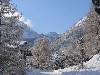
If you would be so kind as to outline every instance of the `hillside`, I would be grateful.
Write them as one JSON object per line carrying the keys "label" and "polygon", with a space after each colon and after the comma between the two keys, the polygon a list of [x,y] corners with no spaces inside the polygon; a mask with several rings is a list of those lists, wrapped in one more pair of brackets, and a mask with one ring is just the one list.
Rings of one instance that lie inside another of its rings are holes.
{"label": "hillside", "polygon": [[[83,46],[83,48],[85,53],[84,56],[84,61],[85,61],[89,60],[91,56],[96,54],[100,52],[100,40],[99,42],[100,36],[100,26],[99,24],[100,16],[98,16],[98,15],[93,9],[91,10],[90,10],[88,14],[86,14],[88,15],[84,17],[73,25],[73,27],[72,27],[64,33],[62,34],[52,42],[50,44],[50,48],[54,54],[55,55],[55,54],[58,55],[57,59],[59,58],[60,61],[61,58],[60,57],[63,56],[65,56],[65,58],[63,58],[61,59],[64,59],[66,64],[65,63],[65,67],[73,65],[76,65],[80,63],[81,59],[80,57],[81,57],[80,51]],[[82,47],[79,46],[78,41],[81,39],[83,39],[84,42]],[[70,60],[66,58],[67,57],[69,58],[70,56]],[[68,62],[69,60],[70,62],[70,63]],[[55,56],[53,57],[56,58]]]}

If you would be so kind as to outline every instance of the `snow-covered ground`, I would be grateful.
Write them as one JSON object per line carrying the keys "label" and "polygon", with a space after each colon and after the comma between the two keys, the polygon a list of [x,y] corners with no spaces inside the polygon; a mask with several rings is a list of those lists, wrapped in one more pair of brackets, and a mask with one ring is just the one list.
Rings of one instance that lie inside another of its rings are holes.
{"label": "snow-covered ground", "polygon": [[27,70],[27,75],[59,75],[57,74],[52,71],[39,70],[34,69],[36,70],[29,69],[31,70]]}
{"label": "snow-covered ground", "polygon": [[30,75],[100,75],[100,54],[96,54],[98,55],[94,55],[92,59],[91,59],[87,62],[84,63],[84,69],[79,69],[79,65],[67,68],[63,69],[56,70],[52,71],[48,71],[36,70],[27,70],[27,74]]}

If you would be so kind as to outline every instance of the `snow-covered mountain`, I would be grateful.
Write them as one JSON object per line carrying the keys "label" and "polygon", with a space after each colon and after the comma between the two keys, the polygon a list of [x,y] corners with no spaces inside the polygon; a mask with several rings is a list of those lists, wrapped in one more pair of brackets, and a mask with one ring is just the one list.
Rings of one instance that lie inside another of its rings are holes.
{"label": "snow-covered mountain", "polygon": [[[100,26],[98,22],[97,21],[98,17],[94,12],[90,12],[89,14],[81,19],[77,22],[68,30],[64,33],[62,34],[56,39],[52,42],[51,42],[49,46],[50,46],[50,51],[51,49],[55,56],[55,53],[57,53],[56,55],[58,54],[59,57],[63,55],[66,57],[66,56],[70,56],[71,59],[70,60],[74,61],[72,62],[66,62],[67,65],[64,67],[68,66],[75,65],[79,64],[80,62],[80,54],[81,56],[80,52],[81,48],[78,42],[81,39],[83,39],[83,45],[82,47],[84,48],[84,52],[86,52],[86,55],[84,59],[86,59],[83,61],[86,61],[93,55],[100,52],[99,45],[100,47],[100,40],[97,39],[97,36],[99,39],[100,33]],[[70,64],[68,65],[68,63],[71,63],[71,65]],[[63,59],[62,57],[61,59]]]}
{"label": "snow-covered mountain", "polygon": [[40,38],[44,36],[50,41],[52,41],[60,35],[55,32],[51,32],[47,34],[39,34],[33,30],[29,27],[28,26],[24,29],[23,38],[24,40],[29,42],[32,47],[34,43],[34,41],[38,38]]}
{"label": "snow-covered mountain", "polygon": [[44,36],[46,36],[48,40],[52,41],[58,37],[60,35],[55,32],[49,32],[49,33]]}
{"label": "snow-covered mountain", "polygon": [[30,27],[26,26],[26,28],[24,30],[23,36],[23,40],[28,42],[31,47],[33,46],[34,42],[36,39],[37,37],[38,39],[39,34],[31,29]]}
{"label": "snow-covered mountain", "polygon": [[[75,40],[76,40],[80,38],[84,35],[83,29],[84,30],[84,24],[85,24],[85,20],[87,20],[87,17],[85,17],[79,20],[78,22],[75,23],[71,28],[67,30],[65,33],[61,34],[59,36],[58,38],[56,38],[53,42],[51,42],[50,46],[51,46],[51,50],[57,51],[57,50],[59,51],[59,50],[66,50],[67,51],[66,49],[67,49],[67,47],[70,48],[68,46],[75,45],[74,41],[75,42]],[[65,48],[66,47],[66,48]]]}
{"label": "snow-covered mountain", "polygon": [[27,26],[24,30],[23,37],[25,39],[29,39],[36,38],[40,35],[39,34],[31,29],[31,28]]}

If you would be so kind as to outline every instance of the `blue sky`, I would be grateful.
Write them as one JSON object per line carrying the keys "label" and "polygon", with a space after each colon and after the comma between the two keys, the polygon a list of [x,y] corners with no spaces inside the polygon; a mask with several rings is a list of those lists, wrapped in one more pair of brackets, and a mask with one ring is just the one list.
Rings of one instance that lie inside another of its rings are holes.
{"label": "blue sky", "polygon": [[92,0],[12,0],[14,4],[15,3],[17,5],[19,12],[22,12],[25,19],[29,19],[27,20],[32,22],[31,23],[30,27],[35,31],[39,33],[43,33],[46,34],[50,32],[64,33],[67,30],[75,23],[80,19],[86,15],[90,7],[91,1]]}

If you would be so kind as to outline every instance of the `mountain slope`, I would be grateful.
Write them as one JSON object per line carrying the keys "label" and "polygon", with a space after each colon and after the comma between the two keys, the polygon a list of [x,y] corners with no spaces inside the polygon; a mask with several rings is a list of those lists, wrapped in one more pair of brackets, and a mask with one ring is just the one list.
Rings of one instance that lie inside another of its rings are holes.
{"label": "mountain slope", "polygon": [[27,26],[24,30],[23,37],[24,39],[28,39],[37,38],[39,34],[31,29],[31,28]]}
{"label": "mountain slope", "polygon": [[24,30],[23,36],[23,40],[28,42],[31,47],[33,46],[34,42],[36,39],[37,38],[39,37],[39,34],[31,29],[30,27],[26,26],[26,28]]}
{"label": "mountain slope", "polygon": [[[64,33],[62,34],[53,41],[50,44],[50,50],[51,48],[54,58],[56,58],[54,55],[58,55],[57,57],[57,60],[59,56],[59,62],[61,58],[62,59],[63,59],[65,63],[64,64],[63,66],[66,67],[79,64],[81,61],[81,49],[83,47],[85,55],[84,53],[84,61],[87,61],[91,56],[96,54],[100,52],[100,27],[99,22],[100,18],[96,12],[94,11],[90,11],[86,17],[84,17],[76,23],[72,26],[74,27],[72,27]],[[81,48],[80,46],[78,42],[80,38],[82,38],[84,42],[83,41],[83,45]],[[62,58],[62,56],[65,56],[65,58]],[[69,59],[70,57],[70,61]]]}
{"label": "mountain slope", "polygon": [[55,39],[60,35],[55,32],[49,32],[49,33],[45,35],[48,40],[51,41],[55,40]]}
{"label": "mountain slope", "polygon": [[31,47],[33,46],[36,39],[41,38],[44,36],[50,41],[52,41],[60,35],[55,32],[51,32],[47,34],[43,35],[45,34],[39,34],[31,29],[31,28],[27,26],[24,30],[23,37],[24,41],[28,41]]}
{"label": "mountain slope", "polygon": [[[83,36],[84,35],[83,28],[83,22],[87,19],[85,16],[84,18],[80,20],[72,27],[64,33],[62,34],[58,37],[52,42],[51,41],[50,47],[51,45],[51,49],[53,49],[55,51],[59,50],[61,48],[69,46],[70,44],[74,44],[74,41]],[[63,50],[64,50],[64,49],[63,48]]]}

